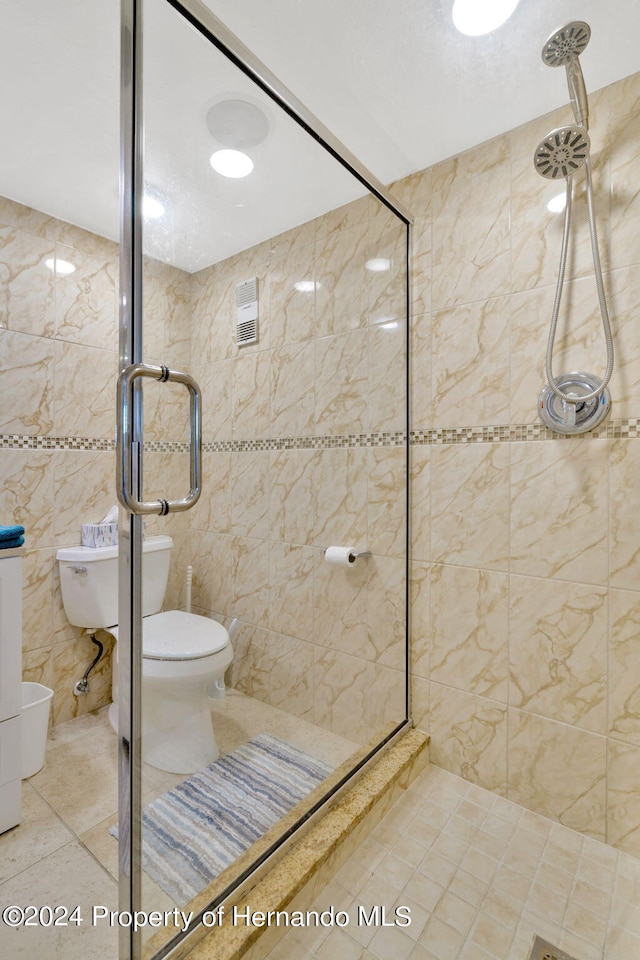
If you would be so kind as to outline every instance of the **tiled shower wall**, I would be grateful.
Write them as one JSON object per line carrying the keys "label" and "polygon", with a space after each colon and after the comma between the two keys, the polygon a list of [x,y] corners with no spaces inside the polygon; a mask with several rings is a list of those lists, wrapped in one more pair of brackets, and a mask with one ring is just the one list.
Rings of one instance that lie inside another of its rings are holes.
{"label": "tiled shower wall", "polygon": [[[90,678],[90,694],[76,699],[71,689],[94,658],[96,650],[83,630],[70,626],[62,608],[55,549],[80,543],[81,523],[99,521],[113,504],[115,486],[113,445],[115,421],[114,383],[117,372],[117,247],[114,243],[4,198],[0,198],[0,435],[0,524],[21,523],[26,527],[23,603],[23,679],[42,683],[54,689],[53,722],[61,722],[109,701],[111,684],[111,640],[103,633],[106,654]],[[148,325],[147,346],[149,360],[182,366],[189,362],[189,277],[176,269],[151,261],[145,264]],[[174,396],[151,383],[147,423],[180,440],[183,412]],[[150,491],[160,471],[179,484],[182,472],[175,456],[151,452],[146,457]],[[54,257],[71,262],[77,269],[68,276],[55,275],[44,263]],[[178,517],[169,519],[174,526],[183,522]]]}
{"label": "tiled shower wall", "polygon": [[[406,399],[404,314],[405,238],[403,225],[375,200],[365,198],[193,275],[193,373],[203,387],[206,491],[192,514],[192,524],[181,555],[194,566],[194,603],[200,611],[226,621],[237,616],[242,622],[228,679],[234,687],[362,744],[404,717],[404,673],[406,468],[403,441]],[[256,276],[259,283],[260,339],[257,345],[235,347],[235,285]],[[323,549],[332,544],[371,550],[373,556],[346,570],[325,563]],[[376,274],[364,268],[369,257],[388,257],[392,270]]]}
{"label": "tiled shower wall", "polygon": [[[537,424],[536,400],[543,383],[544,360],[562,233],[562,216],[548,213],[549,185],[534,172],[534,148],[551,129],[573,120],[567,107],[401,182],[392,188],[414,213],[413,424],[413,712],[419,726],[430,733],[432,762],[587,834],[640,855],[640,513],[636,491],[640,461],[640,279],[640,75],[635,75],[592,96],[591,133],[598,225],[616,349],[612,423],[582,438],[558,438]],[[572,242],[554,368],[558,372],[581,369],[602,375],[606,361],[586,222],[583,177],[578,177]]]}

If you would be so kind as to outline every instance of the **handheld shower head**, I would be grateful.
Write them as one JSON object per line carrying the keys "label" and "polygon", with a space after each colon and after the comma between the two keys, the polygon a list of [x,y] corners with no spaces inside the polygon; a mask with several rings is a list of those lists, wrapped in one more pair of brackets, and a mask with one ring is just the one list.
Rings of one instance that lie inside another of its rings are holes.
{"label": "handheld shower head", "polygon": [[543,177],[550,179],[566,178],[572,175],[585,163],[589,153],[590,145],[590,140],[585,128],[578,126],[568,126],[551,131],[545,139],[536,148],[534,156],[534,165],[538,173]]}
{"label": "handheld shower head", "polygon": [[589,25],[582,21],[573,21],[553,33],[547,40],[543,47],[541,55],[544,63],[550,67],[565,66],[569,93],[576,121],[580,125],[588,129],[588,100],[582,70],[578,58],[589,42],[591,33]]}

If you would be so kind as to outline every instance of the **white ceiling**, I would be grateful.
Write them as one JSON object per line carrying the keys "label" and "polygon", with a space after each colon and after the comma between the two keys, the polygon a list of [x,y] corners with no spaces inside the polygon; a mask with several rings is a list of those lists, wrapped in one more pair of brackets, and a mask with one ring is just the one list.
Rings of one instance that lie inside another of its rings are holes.
{"label": "white ceiling", "polygon": [[[546,68],[539,57],[546,35],[569,19],[585,19],[592,27],[592,40],[581,58],[587,86],[592,91],[640,69],[640,2],[631,0],[522,0],[512,18],[494,34],[479,38],[462,37],[452,25],[448,0],[321,0],[206,0],[207,5],[382,181],[389,182],[492,137],[568,101],[563,71]],[[193,271],[357,196],[359,188],[342,169],[186,24],[182,24],[165,0],[146,0],[145,85],[147,180],[166,205],[166,217],[147,226],[148,252]],[[0,0],[0,132],[0,193],[116,240],[118,229],[119,0]],[[262,105],[272,124],[269,139],[251,152],[256,165],[253,175],[242,181],[222,180],[208,166],[208,155],[216,147],[203,121],[211,104],[227,96],[240,96]]]}

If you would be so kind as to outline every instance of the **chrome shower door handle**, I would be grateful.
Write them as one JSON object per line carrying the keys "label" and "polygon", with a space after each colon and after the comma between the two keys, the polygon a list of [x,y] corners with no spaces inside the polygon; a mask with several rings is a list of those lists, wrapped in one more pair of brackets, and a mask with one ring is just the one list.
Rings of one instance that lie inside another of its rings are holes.
{"label": "chrome shower door handle", "polygon": [[[201,424],[201,391],[195,380],[187,373],[171,370],[167,367],[139,363],[130,365],[121,372],[117,386],[117,495],[122,506],[133,514],[151,514],[166,515],[171,512],[180,512],[190,509],[200,497],[202,477],[201,464],[202,431]],[[180,500],[161,499],[154,501],[142,501],[135,498],[133,489],[134,467],[133,460],[134,442],[133,431],[134,407],[134,386],[139,378],[148,378],[164,382],[180,383],[186,386],[190,395],[190,488],[186,497]]]}

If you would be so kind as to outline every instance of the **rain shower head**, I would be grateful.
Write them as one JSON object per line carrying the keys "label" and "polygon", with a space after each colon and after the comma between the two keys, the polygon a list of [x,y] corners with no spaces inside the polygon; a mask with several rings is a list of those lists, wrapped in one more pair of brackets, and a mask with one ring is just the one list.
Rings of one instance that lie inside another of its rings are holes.
{"label": "rain shower head", "polygon": [[589,25],[582,21],[573,21],[555,32],[548,38],[543,47],[541,56],[545,65],[554,67],[566,65],[570,61],[580,55],[586,47],[589,41],[591,33]]}
{"label": "rain shower head", "polygon": [[582,21],[573,21],[553,33],[545,43],[541,54],[543,62],[550,67],[565,66],[569,93],[576,121],[580,125],[588,127],[588,100],[581,66],[578,58],[588,44],[591,33],[589,25]]}
{"label": "rain shower head", "polygon": [[543,177],[550,179],[556,179],[567,178],[580,169],[589,155],[590,139],[585,129],[580,126],[568,126],[551,131],[545,139],[536,148],[534,156],[534,165],[538,173]]}

